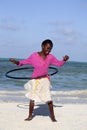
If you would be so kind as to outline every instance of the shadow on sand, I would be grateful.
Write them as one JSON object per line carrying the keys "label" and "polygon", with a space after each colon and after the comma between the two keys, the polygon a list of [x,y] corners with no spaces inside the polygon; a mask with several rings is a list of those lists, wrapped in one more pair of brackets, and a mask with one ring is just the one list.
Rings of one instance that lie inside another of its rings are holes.
{"label": "shadow on sand", "polygon": [[[42,116],[50,116],[49,111],[49,109],[48,104],[38,104],[34,106],[33,118],[34,117],[37,115]],[[17,107],[24,109],[29,109],[29,105],[27,104],[18,104]],[[55,107],[64,107],[60,105],[53,105],[55,109]]]}

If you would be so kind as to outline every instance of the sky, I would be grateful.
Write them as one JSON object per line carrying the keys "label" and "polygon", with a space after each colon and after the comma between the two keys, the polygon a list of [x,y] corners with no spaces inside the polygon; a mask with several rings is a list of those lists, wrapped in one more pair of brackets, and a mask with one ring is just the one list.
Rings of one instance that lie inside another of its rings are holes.
{"label": "sky", "polygon": [[32,54],[30,53],[41,51],[41,43],[46,39],[51,39],[54,45],[51,53],[61,60],[62,59],[64,55],[69,55],[70,59],[68,60],[73,61],[87,62],[87,0],[0,0],[0,58],[23,58],[23,59],[27,58]]}

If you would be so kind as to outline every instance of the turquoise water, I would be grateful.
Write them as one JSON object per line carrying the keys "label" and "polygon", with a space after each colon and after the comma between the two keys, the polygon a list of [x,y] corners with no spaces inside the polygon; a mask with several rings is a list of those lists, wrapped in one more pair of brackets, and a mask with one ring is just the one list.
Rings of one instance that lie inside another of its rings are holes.
{"label": "turquoise water", "polygon": [[[58,73],[53,76],[49,77],[51,78],[52,87],[51,92],[52,90],[52,97],[54,102],[57,103],[87,103],[87,63],[79,62],[68,62],[62,67],[57,67],[58,69]],[[9,62],[9,59],[1,59],[0,62],[0,101],[10,102],[14,101],[27,102],[28,100],[27,98],[26,100],[25,93],[24,85],[27,81],[28,80],[11,79],[6,77],[5,74],[8,71],[13,69],[18,68],[17,66]],[[31,74],[30,70],[25,71],[26,70],[22,71],[17,71],[16,73],[12,73],[12,75],[23,76],[27,76],[28,78],[29,74]],[[50,73],[52,73],[51,70]],[[24,65],[23,67],[25,67]]]}

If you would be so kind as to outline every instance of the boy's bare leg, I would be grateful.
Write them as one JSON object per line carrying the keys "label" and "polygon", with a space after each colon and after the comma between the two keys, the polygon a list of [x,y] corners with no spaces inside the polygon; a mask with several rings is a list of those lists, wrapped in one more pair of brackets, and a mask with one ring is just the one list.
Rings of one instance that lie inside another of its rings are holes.
{"label": "boy's bare leg", "polygon": [[55,119],[55,118],[53,106],[53,103],[54,102],[50,101],[48,103],[50,114],[51,120],[54,122],[58,121]]}
{"label": "boy's bare leg", "polygon": [[34,100],[30,100],[29,110],[29,114],[28,118],[25,119],[25,121],[33,120],[32,119],[32,115],[34,107]]}

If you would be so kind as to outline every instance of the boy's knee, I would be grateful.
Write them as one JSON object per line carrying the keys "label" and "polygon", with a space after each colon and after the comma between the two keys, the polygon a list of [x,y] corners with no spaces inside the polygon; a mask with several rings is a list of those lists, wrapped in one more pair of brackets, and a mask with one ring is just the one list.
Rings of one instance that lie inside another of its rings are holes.
{"label": "boy's knee", "polygon": [[52,101],[48,101],[48,105],[49,105],[53,103]]}
{"label": "boy's knee", "polygon": [[30,103],[34,103],[34,100],[30,100]]}

